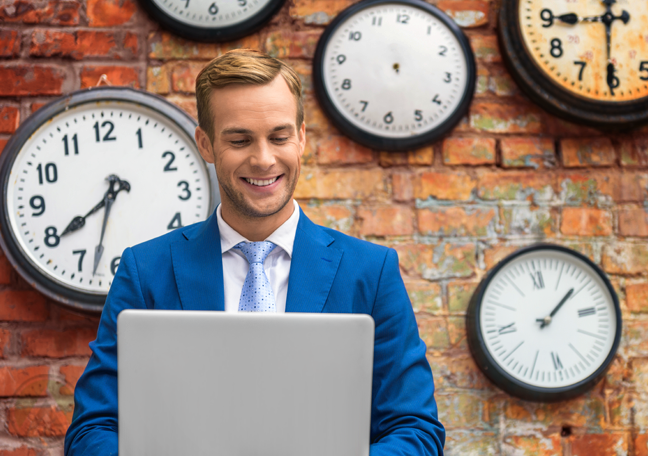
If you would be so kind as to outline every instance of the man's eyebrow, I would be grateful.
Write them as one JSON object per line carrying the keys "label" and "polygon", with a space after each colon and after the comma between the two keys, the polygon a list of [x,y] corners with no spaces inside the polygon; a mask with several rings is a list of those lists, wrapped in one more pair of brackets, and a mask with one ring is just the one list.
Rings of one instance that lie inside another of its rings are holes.
{"label": "man's eyebrow", "polygon": [[230,128],[226,129],[221,132],[221,135],[236,134],[251,134],[252,132],[253,131],[246,129],[233,127],[235,128]]}
{"label": "man's eyebrow", "polygon": [[275,127],[272,131],[274,132],[284,130],[293,129],[293,125],[291,124],[286,124]]}

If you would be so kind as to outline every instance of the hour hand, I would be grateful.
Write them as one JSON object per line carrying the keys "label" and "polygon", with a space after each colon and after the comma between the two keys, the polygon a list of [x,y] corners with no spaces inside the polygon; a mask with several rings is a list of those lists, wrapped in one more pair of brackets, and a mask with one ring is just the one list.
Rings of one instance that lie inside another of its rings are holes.
{"label": "hour hand", "polygon": [[101,199],[103,200],[94,207],[84,216],[75,216],[65,229],[60,236],[64,235],[77,230],[81,228],[85,225],[85,219],[100,209],[104,207],[105,203],[105,199]]}

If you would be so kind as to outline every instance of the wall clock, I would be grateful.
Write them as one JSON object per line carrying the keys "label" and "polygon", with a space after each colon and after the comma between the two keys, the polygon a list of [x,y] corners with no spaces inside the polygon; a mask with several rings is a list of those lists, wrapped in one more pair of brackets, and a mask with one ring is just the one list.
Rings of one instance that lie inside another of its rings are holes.
{"label": "wall clock", "polygon": [[203,41],[228,41],[238,39],[251,34],[262,27],[284,4],[286,0],[140,0],[141,5],[155,20],[174,33],[187,39]]}
{"label": "wall clock", "polygon": [[383,150],[407,150],[421,146],[437,139],[454,127],[466,113],[473,95],[475,83],[475,62],[467,38],[455,23],[436,7],[419,0],[366,0],[348,8],[338,15],[321,36],[315,53],[313,75],[315,88],[320,104],[337,128],[356,141],[368,147]]}
{"label": "wall clock", "polygon": [[610,0],[504,0],[501,5],[499,28],[502,53],[516,81],[532,100],[550,112],[566,119],[599,127],[631,127],[648,120],[648,16],[648,3]]}
{"label": "wall clock", "polygon": [[86,312],[100,311],[117,269],[122,251],[127,247],[166,233],[176,228],[204,220],[219,201],[215,171],[201,159],[193,138],[196,123],[186,114],[162,98],[129,88],[106,87],[75,92],[40,109],[23,123],[7,144],[0,158],[0,186],[3,200],[0,206],[0,244],[12,264],[26,280],[44,294],[69,307]]}
{"label": "wall clock", "polygon": [[470,349],[478,365],[487,377],[503,390],[522,399],[547,402],[567,399],[583,393],[595,385],[605,373],[613,359],[620,341],[622,320],[617,296],[605,274],[585,256],[564,247],[548,244],[537,244],[514,252],[491,270],[477,288],[470,302],[467,314],[467,335]]}

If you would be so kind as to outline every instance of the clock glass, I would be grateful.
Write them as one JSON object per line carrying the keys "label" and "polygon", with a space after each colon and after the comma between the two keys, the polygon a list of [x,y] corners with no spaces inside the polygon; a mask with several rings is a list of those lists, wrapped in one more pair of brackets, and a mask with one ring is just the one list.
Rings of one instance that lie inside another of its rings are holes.
{"label": "clock glass", "polygon": [[[5,207],[3,211],[10,233],[3,227],[3,238],[20,270],[30,269],[30,277],[45,277],[39,283],[53,283],[60,289],[76,292],[61,299],[83,301],[83,296],[95,296],[101,304],[111,285],[124,249],[175,229],[206,219],[215,202],[211,173],[202,159],[188,130],[196,124],[184,114],[173,114],[187,125],[182,125],[158,109],[169,106],[168,112],[180,111],[155,97],[128,89],[113,90],[99,89],[80,94],[93,99],[61,109],[46,107],[38,114],[43,122],[33,124],[28,120],[16,134],[2,168]],[[119,92],[125,99],[110,99]],[[47,117],[47,109],[53,109],[55,113]],[[41,291],[52,292],[46,284]],[[156,102],[147,106],[148,98]],[[58,291],[53,298],[61,297]]]}
{"label": "clock glass", "polygon": [[210,28],[219,27],[227,27],[242,23],[255,15],[273,1],[271,0],[152,0],[156,5],[170,17],[178,21],[194,27]]}
{"label": "clock glass", "polygon": [[543,388],[558,388],[576,384],[591,377],[607,360],[617,339],[617,316],[614,298],[598,272],[575,255],[555,249],[540,249],[523,254],[508,262],[494,275],[485,289],[479,314],[481,336],[492,360],[507,374],[521,383]]}
{"label": "clock glass", "polygon": [[529,54],[538,66],[556,83],[568,91],[588,99],[607,101],[630,101],[648,96],[648,3],[610,0],[520,0],[519,15],[520,30]]}

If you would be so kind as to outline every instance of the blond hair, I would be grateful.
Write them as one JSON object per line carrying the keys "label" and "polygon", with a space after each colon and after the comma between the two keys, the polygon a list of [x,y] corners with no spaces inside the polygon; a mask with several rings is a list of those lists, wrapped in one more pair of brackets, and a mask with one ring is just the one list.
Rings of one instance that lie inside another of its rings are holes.
{"label": "blond hair", "polygon": [[296,124],[298,129],[301,125],[304,118],[301,81],[295,70],[280,60],[256,50],[248,49],[236,49],[227,52],[208,63],[201,71],[196,79],[196,90],[198,121],[200,126],[207,134],[211,141],[214,141],[213,120],[210,105],[211,95],[214,89],[224,87],[230,84],[244,84],[261,85],[269,83],[280,73],[283,77],[291,92],[295,96],[297,107],[297,113]]}

